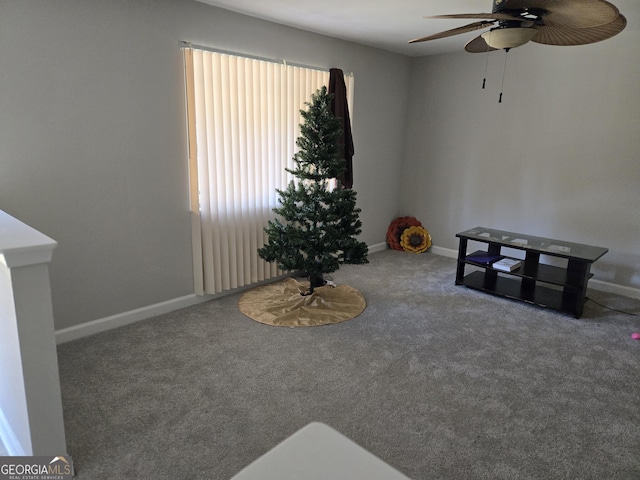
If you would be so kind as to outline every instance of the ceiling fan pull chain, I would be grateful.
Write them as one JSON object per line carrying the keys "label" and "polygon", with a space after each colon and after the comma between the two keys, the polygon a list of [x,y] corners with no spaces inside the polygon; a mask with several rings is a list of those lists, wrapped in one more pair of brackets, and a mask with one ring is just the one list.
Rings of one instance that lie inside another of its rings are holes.
{"label": "ceiling fan pull chain", "polygon": [[485,89],[486,83],[487,72],[488,68],[489,50],[487,50],[486,59],[484,76],[483,80],[482,89]]}
{"label": "ceiling fan pull chain", "polygon": [[507,59],[508,53],[510,49],[509,48],[505,48],[505,57],[503,73],[501,87],[501,89],[499,97],[499,103],[502,103],[503,90],[504,84],[505,74],[506,76]]}
{"label": "ceiling fan pull chain", "polygon": [[[487,42],[486,44],[487,47],[486,54],[485,69],[483,82],[482,89],[485,89],[486,81],[486,79],[488,68],[489,54],[491,50],[491,48]],[[491,30],[489,33],[489,40],[491,37]]]}

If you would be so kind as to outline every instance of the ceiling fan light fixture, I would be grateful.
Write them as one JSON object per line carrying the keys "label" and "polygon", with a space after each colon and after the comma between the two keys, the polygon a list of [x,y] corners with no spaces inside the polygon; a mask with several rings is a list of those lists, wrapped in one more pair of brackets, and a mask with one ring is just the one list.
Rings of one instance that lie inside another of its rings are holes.
{"label": "ceiling fan light fixture", "polygon": [[537,32],[535,28],[512,27],[510,28],[497,28],[484,33],[481,36],[490,47],[497,49],[506,49],[515,48],[525,44],[534,38]]}

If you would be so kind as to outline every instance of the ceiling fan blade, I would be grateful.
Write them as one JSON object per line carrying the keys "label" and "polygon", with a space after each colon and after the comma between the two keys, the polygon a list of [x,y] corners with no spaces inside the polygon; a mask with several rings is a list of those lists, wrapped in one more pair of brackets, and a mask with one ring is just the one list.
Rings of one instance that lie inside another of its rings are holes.
{"label": "ceiling fan blade", "polygon": [[516,16],[506,13],[474,13],[470,14],[458,14],[438,15],[425,17],[425,18],[438,19],[479,19],[508,20],[512,20],[519,21],[524,20],[520,17]]}
{"label": "ceiling fan blade", "polygon": [[474,39],[468,42],[465,46],[465,50],[470,53],[485,53],[491,51],[495,51],[499,49],[491,47],[487,44],[485,40],[482,36],[479,36]]}
{"label": "ceiling fan blade", "polygon": [[614,36],[622,31],[625,27],[627,23],[626,19],[623,15],[619,15],[614,21],[607,24],[589,28],[582,28],[578,29],[574,28],[543,26],[536,26],[537,34],[531,41],[538,43],[549,45],[568,46],[589,44],[605,40]]}
{"label": "ceiling fan blade", "polygon": [[546,26],[578,28],[589,28],[611,23],[619,14],[618,8],[605,0],[504,0],[500,10],[509,11],[513,9],[527,10],[533,13],[537,10],[541,11],[542,20]]}
{"label": "ceiling fan blade", "polygon": [[492,21],[480,21],[468,25],[445,31],[432,35],[411,40],[407,43],[416,43],[431,40],[438,39],[474,31],[480,29],[486,28],[496,23]]}

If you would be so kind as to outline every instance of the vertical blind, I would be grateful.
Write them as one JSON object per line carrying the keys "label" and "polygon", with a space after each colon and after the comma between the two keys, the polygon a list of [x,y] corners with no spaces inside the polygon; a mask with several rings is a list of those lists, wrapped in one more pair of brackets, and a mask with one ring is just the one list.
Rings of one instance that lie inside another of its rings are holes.
{"label": "vertical blind", "polygon": [[[328,84],[329,72],[191,48],[184,48],[189,141],[189,162],[195,290],[197,294],[212,294],[279,276],[282,272],[259,257],[257,251],[266,241],[264,230],[268,220],[274,217],[272,210],[278,203],[277,189],[284,189],[293,178],[284,168],[292,168],[301,119],[300,111],[316,90]],[[348,88],[352,93],[352,78],[346,77]]]}

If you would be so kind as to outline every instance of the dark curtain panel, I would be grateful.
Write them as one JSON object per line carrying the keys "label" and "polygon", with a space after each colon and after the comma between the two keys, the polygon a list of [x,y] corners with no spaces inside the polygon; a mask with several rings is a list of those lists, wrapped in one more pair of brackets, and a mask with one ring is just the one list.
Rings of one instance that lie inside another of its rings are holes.
{"label": "dark curtain panel", "polygon": [[353,184],[353,176],[352,159],[354,151],[347,98],[347,91],[342,70],[337,68],[331,68],[328,90],[329,93],[334,95],[330,106],[333,114],[343,120],[343,131],[341,139],[341,143],[343,146],[344,157],[346,169],[342,176],[338,179],[344,188],[352,188]]}

